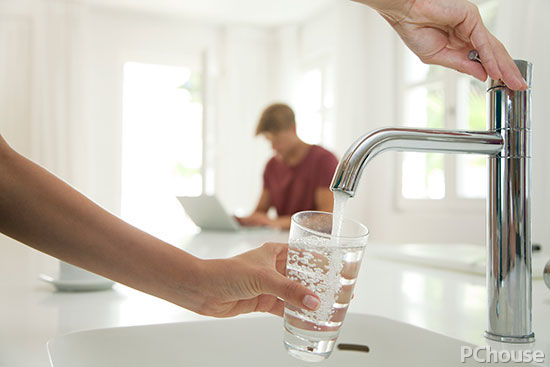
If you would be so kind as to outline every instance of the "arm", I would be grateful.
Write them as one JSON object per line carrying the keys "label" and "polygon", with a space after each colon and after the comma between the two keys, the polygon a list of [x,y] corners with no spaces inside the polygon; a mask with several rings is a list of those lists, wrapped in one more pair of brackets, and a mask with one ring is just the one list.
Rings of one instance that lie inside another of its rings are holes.
{"label": "arm", "polygon": [[267,213],[267,212],[271,206],[271,197],[269,191],[265,187],[262,191],[259,201],[256,208],[254,212],[258,212]]}
{"label": "arm", "polygon": [[[330,212],[332,212],[333,208],[334,200],[332,191],[326,187],[318,187],[315,191],[314,195],[315,197],[315,210]],[[289,229],[291,224],[291,216],[281,216],[274,220],[273,220],[268,224],[269,226],[281,229]]]}
{"label": "arm", "polygon": [[[315,190],[315,209],[320,211],[331,212],[333,211],[334,200],[332,191],[325,187],[320,187]],[[270,222],[269,226],[281,229],[289,229],[291,224],[291,216],[281,216],[276,219]]]}
{"label": "arm", "polygon": [[271,219],[267,216],[267,212],[271,206],[271,198],[270,194],[268,190],[264,188],[255,212],[252,215],[257,222],[257,225],[261,225],[279,229],[290,229],[291,217],[289,216],[280,216],[275,219]]}
{"label": "arm", "polygon": [[[355,0],[371,7],[379,12],[397,32],[405,43],[424,63],[442,65],[471,75],[485,82],[487,75],[496,80],[502,79],[511,89],[524,90],[527,86],[515,64],[502,43],[491,34],[484,25],[476,5],[466,0]],[[476,49],[479,53],[482,64],[468,59],[467,55],[471,49]]]}
{"label": "arm", "polygon": [[268,244],[234,258],[219,260],[201,260],[135,228],[104,210],[52,174],[13,151],[0,135],[0,231],[5,234],[38,250],[116,281],[167,300],[201,314],[223,317],[245,312],[264,311],[282,315],[283,305],[277,295],[300,307],[308,304],[316,307],[312,292],[300,284],[290,281],[283,275],[286,256],[286,244]]}
{"label": "arm", "polygon": [[236,218],[241,225],[248,226],[265,226],[280,229],[290,229],[291,217],[289,216],[281,216],[275,219],[268,218],[267,212],[271,206],[271,199],[270,194],[268,190],[264,188],[257,206],[254,212],[250,215],[246,217]]}
{"label": "arm", "polygon": [[253,213],[246,217],[236,217],[240,224],[246,226],[266,226],[270,225],[271,221],[267,215],[267,212],[271,206],[271,197],[269,191],[265,187],[262,192],[258,203]]}

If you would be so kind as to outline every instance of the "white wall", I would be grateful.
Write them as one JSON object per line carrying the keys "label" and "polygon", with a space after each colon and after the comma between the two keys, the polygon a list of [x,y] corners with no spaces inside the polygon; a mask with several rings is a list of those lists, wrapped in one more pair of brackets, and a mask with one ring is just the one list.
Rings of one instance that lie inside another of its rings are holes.
{"label": "white wall", "polygon": [[72,67],[72,59],[69,54],[70,33],[66,32],[69,20],[67,15],[71,10],[70,6],[53,2],[23,0],[0,2],[0,13],[2,17],[2,34],[7,38],[1,43],[3,58],[4,95],[1,102],[6,105],[2,108],[1,123],[2,130],[10,143],[24,154],[64,177],[68,178],[73,176],[73,171],[68,158],[72,155],[74,126],[68,122],[73,111],[71,104],[66,102],[70,99],[71,84],[68,78]]}
{"label": "white wall", "polygon": [[217,98],[216,141],[215,149],[216,159],[215,171],[216,179],[216,192],[229,210],[248,214],[254,209],[262,190],[262,176],[264,165],[270,155],[270,146],[263,138],[254,136],[256,125],[262,110],[270,103],[279,99],[277,74],[273,72],[278,52],[278,47],[272,31],[244,26],[232,26],[223,28],[220,57],[221,69],[219,79]]}
{"label": "white wall", "polygon": [[[30,59],[31,33],[31,23],[26,19],[15,16],[6,16],[0,24],[0,43],[3,47],[2,56],[0,60],[0,113],[2,133],[14,148],[26,155],[30,155],[32,150],[30,135],[30,106],[31,102],[30,77],[31,63]],[[12,55],[8,59],[5,55]]]}

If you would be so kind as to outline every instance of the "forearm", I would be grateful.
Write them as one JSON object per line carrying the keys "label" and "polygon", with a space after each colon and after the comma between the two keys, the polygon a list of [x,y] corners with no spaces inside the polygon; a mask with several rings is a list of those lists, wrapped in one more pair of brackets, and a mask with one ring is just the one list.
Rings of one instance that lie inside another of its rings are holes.
{"label": "forearm", "polygon": [[45,253],[143,291],[182,305],[195,290],[184,285],[196,284],[193,278],[198,276],[196,269],[201,262],[192,256],[137,229],[104,210],[47,171],[11,150],[0,137],[0,231],[13,238]]}
{"label": "forearm", "polygon": [[267,213],[267,212],[271,206],[271,197],[269,191],[265,188],[263,188],[257,205],[254,211],[254,213]]}
{"label": "forearm", "polygon": [[387,19],[392,22],[397,22],[404,18],[407,14],[411,8],[415,0],[352,0],[366,5],[372,8],[377,11]]}
{"label": "forearm", "polygon": [[253,213],[266,213],[269,211],[271,204],[272,203],[267,203],[264,201],[260,200],[260,201],[254,210]]}

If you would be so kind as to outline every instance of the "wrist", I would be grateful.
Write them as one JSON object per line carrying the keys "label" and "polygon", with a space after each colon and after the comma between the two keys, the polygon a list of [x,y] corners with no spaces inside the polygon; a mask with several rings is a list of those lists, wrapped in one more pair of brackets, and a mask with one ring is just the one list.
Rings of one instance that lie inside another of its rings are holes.
{"label": "wrist", "polygon": [[166,282],[170,284],[169,289],[170,299],[167,300],[192,311],[197,312],[201,309],[204,299],[202,290],[204,287],[204,282],[207,281],[206,270],[207,270],[206,261],[191,255],[184,253],[185,259],[180,259],[184,261],[176,261],[179,265],[173,268],[174,272],[166,271],[166,274],[170,274],[174,277]]}
{"label": "wrist", "polygon": [[400,22],[407,17],[415,1],[416,0],[352,0],[354,1],[362,3],[372,8],[378,12],[392,25]]}
{"label": "wrist", "polygon": [[195,270],[197,275],[194,278],[193,285],[182,292],[183,301],[180,305],[198,314],[207,316],[222,317],[228,312],[227,305],[231,307],[231,301],[235,299],[234,290],[235,283],[233,279],[235,275],[243,267],[239,264],[235,264],[235,257],[230,258],[216,259],[197,259]]}

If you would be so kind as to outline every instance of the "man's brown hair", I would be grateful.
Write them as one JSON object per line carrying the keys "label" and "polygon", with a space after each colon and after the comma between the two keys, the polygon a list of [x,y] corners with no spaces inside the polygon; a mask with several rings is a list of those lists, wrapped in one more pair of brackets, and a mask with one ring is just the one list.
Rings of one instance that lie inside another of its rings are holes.
{"label": "man's brown hair", "polygon": [[275,133],[295,127],[295,115],[292,109],[288,105],[280,103],[269,105],[263,112],[257,126],[255,134],[256,136],[266,132]]}

